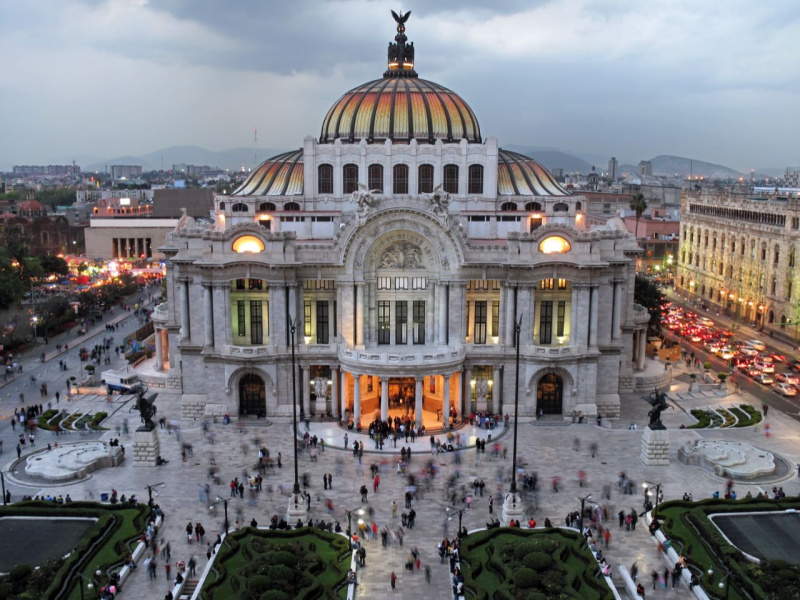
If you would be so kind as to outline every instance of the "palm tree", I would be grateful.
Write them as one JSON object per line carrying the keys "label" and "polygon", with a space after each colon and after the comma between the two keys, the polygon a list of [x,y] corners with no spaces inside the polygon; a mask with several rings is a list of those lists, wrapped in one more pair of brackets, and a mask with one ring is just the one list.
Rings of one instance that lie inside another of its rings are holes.
{"label": "palm tree", "polygon": [[640,218],[644,212],[648,207],[647,201],[641,192],[637,192],[633,197],[630,203],[630,209],[634,211],[636,216],[635,236],[638,240],[638,227]]}

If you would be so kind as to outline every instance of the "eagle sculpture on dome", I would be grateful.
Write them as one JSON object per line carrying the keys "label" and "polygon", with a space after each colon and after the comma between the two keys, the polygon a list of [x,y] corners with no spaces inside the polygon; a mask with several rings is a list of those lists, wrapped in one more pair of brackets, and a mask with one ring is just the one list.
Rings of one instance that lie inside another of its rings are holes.
{"label": "eagle sculpture on dome", "polygon": [[411,12],[412,11],[408,11],[404,16],[401,10],[399,16],[394,10],[390,10],[393,16],[398,25],[404,25],[407,21],[410,16]]}

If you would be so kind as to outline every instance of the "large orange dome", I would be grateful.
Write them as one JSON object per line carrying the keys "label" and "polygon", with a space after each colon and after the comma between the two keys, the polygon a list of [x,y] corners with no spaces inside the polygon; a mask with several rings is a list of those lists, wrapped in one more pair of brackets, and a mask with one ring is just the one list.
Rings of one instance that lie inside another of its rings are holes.
{"label": "large orange dome", "polygon": [[365,138],[369,143],[390,139],[396,142],[410,142],[413,138],[422,143],[432,143],[438,139],[448,142],[457,142],[463,139],[473,143],[482,142],[478,121],[472,110],[460,96],[441,85],[414,77],[386,77],[366,83],[347,92],[330,108],[323,122],[319,143],[331,143],[338,138],[345,142],[355,142]]}

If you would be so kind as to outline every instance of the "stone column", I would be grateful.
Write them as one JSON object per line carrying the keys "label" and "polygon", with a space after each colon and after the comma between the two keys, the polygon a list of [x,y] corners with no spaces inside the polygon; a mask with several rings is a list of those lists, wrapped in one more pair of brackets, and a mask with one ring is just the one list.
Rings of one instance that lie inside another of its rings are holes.
{"label": "stone column", "polygon": [[209,348],[214,347],[214,325],[213,318],[212,295],[212,291],[211,282],[203,283],[204,313],[204,324],[205,334],[204,345]]}
{"label": "stone column", "polygon": [[612,341],[618,341],[621,337],[621,325],[620,321],[621,313],[621,283],[617,281],[613,281],[613,298],[611,336]]}
{"label": "stone column", "polygon": [[590,298],[591,302],[590,311],[589,340],[589,346],[596,349],[597,345],[598,314],[599,306],[598,298],[599,296],[599,290],[597,286],[592,286],[590,289]]}
{"label": "stone column", "polygon": [[[419,428],[423,423],[423,378],[417,377],[415,381],[415,393],[416,415],[416,424]],[[387,399],[388,397],[388,386],[387,388]]]}
{"label": "stone column", "polygon": [[440,346],[447,345],[447,321],[448,323],[447,313],[448,295],[447,293],[448,287],[446,283],[438,283],[439,295],[439,305],[438,328],[438,337],[437,341]]}
{"label": "stone column", "polygon": [[[287,332],[291,326],[291,322],[297,319],[297,329],[295,333],[295,342],[298,343],[298,336],[302,336],[304,332],[303,331],[297,310],[298,305],[297,302],[297,291],[295,283],[287,284],[288,294],[288,312],[289,322],[287,328]],[[288,344],[291,344],[291,338],[289,338]]]}
{"label": "stone column", "polygon": [[506,317],[505,342],[507,346],[515,346],[515,299],[516,287],[509,285],[507,287],[507,304]]}
{"label": "stone column", "polygon": [[472,302],[468,299],[466,299],[466,290],[465,292],[465,304],[464,302],[465,310],[465,316],[467,319],[466,329],[467,331],[467,337],[471,343],[474,343],[474,328],[475,314],[474,316],[475,304],[473,300]]}
{"label": "stone column", "polygon": [[190,314],[189,301],[188,280],[184,279],[179,280],[180,288],[181,314],[181,321],[180,340],[189,340],[191,336],[190,327]]}
{"label": "stone column", "polygon": [[[425,314],[426,317],[425,338],[426,345],[430,345],[434,344],[435,326],[435,292],[433,287],[433,283],[429,281],[428,284],[428,290]],[[411,313],[413,314],[413,304]]]}
{"label": "stone column", "polygon": [[579,318],[581,321],[578,329],[579,335],[579,345],[589,347],[589,329],[590,319],[588,314],[590,301],[589,298],[589,286],[582,286],[578,288],[578,299],[579,303],[578,310]]}
{"label": "stone column", "polygon": [[450,422],[449,416],[450,412],[450,387],[451,377],[449,374],[443,376],[444,383],[443,392],[442,421],[445,432]]}
{"label": "stone column", "polygon": [[462,389],[466,395],[462,403],[462,411],[465,415],[468,412],[472,412],[472,373],[471,368],[465,367],[463,372],[464,374],[465,381],[462,381]]}
{"label": "stone column", "polygon": [[162,371],[163,369],[162,329],[158,328],[154,329],[155,337],[155,346],[156,368],[157,371]]}
{"label": "stone column", "polygon": [[310,416],[310,371],[308,366],[301,366],[300,369],[301,373],[300,380],[302,404],[302,410],[306,417]]}
{"label": "stone column", "polygon": [[578,308],[579,304],[578,289],[573,281],[572,286],[570,304],[570,314],[569,337],[569,345],[575,345],[579,343],[578,326]]}
{"label": "stone column", "polygon": [[529,285],[525,285],[518,288],[517,312],[518,312],[517,320],[522,316],[520,335],[521,343],[523,348],[533,343],[533,322],[534,316],[531,305],[532,295],[532,290]]}
{"label": "stone column", "polygon": [[381,378],[381,404],[380,402],[381,420],[386,421],[388,417],[388,402],[389,398],[388,385],[388,378],[383,376]]}
{"label": "stone column", "polygon": [[338,367],[331,366],[331,374],[332,378],[331,391],[331,408],[332,414],[335,418],[339,416],[340,390],[339,374],[340,372]]}
{"label": "stone column", "polygon": [[361,376],[354,373],[353,376],[354,380],[353,403],[353,419],[356,426],[360,423],[361,413],[361,395],[360,382]]}
{"label": "stone column", "polygon": [[502,371],[500,366],[495,366],[493,370],[493,379],[492,394],[493,412],[498,414],[503,415],[501,397],[502,399]]}
{"label": "stone column", "polygon": [[364,311],[365,307],[364,300],[364,282],[358,282],[356,285],[356,327],[354,339],[355,346],[363,346],[365,343],[364,331],[365,317]]}
{"label": "stone column", "polygon": [[639,337],[638,346],[637,369],[642,372],[645,368],[646,333],[646,330],[642,330],[638,332]]}
{"label": "stone column", "polygon": [[[226,298],[230,286],[230,282],[225,282],[214,284],[212,292],[212,305],[214,317],[213,320],[215,330],[214,337],[214,346],[217,350],[221,349],[222,344],[226,343],[230,338],[227,333],[231,326],[231,315],[226,308]],[[267,315],[270,320],[272,324],[271,315]],[[271,310],[272,303],[269,305]]]}

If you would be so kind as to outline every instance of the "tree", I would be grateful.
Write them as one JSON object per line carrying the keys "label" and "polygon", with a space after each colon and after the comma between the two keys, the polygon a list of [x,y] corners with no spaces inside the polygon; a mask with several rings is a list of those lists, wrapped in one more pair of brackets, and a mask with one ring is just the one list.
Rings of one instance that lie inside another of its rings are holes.
{"label": "tree", "polygon": [[662,316],[661,308],[664,298],[658,285],[650,279],[641,275],[636,275],[635,279],[634,298],[634,302],[644,307],[650,313],[649,329],[658,330]]}
{"label": "tree", "polygon": [[638,229],[639,221],[644,211],[648,208],[648,204],[644,196],[641,192],[637,192],[633,197],[630,203],[630,209],[634,211],[636,217],[635,236],[638,240]]}
{"label": "tree", "polygon": [[46,274],[52,274],[64,276],[69,273],[68,265],[64,259],[58,256],[50,254],[40,257],[40,262],[43,269]]}

